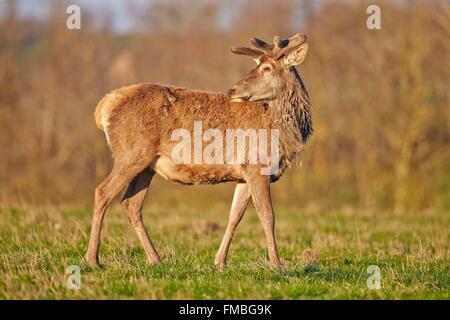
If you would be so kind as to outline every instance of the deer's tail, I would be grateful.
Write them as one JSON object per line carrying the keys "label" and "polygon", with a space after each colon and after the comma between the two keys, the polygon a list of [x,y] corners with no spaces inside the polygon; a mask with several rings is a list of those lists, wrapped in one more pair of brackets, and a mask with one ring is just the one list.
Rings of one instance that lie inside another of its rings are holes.
{"label": "deer's tail", "polygon": [[105,95],[100,101],[97,105],[95,110],[94,117],[96,125],[98,128],[106,133],[106,128],[109,122],[109,118],[112,111],[118,106],[124,103],[135,91],[139,85],[131,85],[113,91]]}
{"label": "deer's tail", "polygon": [[103,113],[104,111],[111,102],[111,99],[109,98],[111,94],[107,94],[107,95],[103,97],[97,105],[95,110],[94,117],[96,125],[100,130],[104,131],[104,125],[103,118],[104,120]]}

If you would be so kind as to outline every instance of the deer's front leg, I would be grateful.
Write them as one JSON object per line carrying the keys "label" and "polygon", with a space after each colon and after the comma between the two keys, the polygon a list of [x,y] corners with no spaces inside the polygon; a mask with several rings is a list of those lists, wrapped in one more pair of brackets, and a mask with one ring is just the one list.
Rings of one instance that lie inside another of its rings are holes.
{"label": "deer's front leg", "polygon": [[275,226],[275,219],[271,200],[270,189],[270,177],[258,174],[254,175],[247,181],[254,204],[265,233],[268,249],[269,258],[271,266],[277,268],[282,267],[279,259],[274,232]]}
{"label": "deer's front leg", "polygon": [[215,264],[219,269],[223,268],[226,263],[227,256],[228,252],[232,239],[234,233],[246,210],[248,203],[250,199],[250,194],[248,190],[248,185],[240,183],[236,185],[235,191],[230,211],[228,223],[227,228],[219,249],[216,254],[215,259]]}

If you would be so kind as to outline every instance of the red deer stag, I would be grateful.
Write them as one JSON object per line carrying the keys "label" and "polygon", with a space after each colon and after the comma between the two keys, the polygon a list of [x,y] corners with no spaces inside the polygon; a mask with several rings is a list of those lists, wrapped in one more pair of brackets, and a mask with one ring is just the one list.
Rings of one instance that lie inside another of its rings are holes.
{"label": "red deer stag", "polygon": [[[309,98],[304,85],[295,67],[304,61],[308,48],[305,35],[297,34],[287,39],[274,38],[274,45],[255,38],[250,41],[254,48],[231,47],[233,53],[251,56],[258,64],[248,75],[229,90],[228,95],[153,84],[140,84],[124,87],[113,91],[102,98],[95,110],[96,125],[104,132],[113,156],[114,162],[111,174],[95,189],[95,202],[91,232],[86,258],[89,265],[95,267],[99,265],[98,252],[102,222],[106,211],[112,200],[126,188],[121,204],[138,236],[150,264],[160,263],[160,257],[148,235],[141,214],[143,202],[153,176],[157,173],[166,179],[186,184],[213,184],[232,181],[237,183],[224,237],[215,257],[215,265],[221,269],[226,263],[227,255],[234,232],[242,218],[251,197],[264,230],[267,243],[270,265],[274,267],[281,267],[274,234],[275,221],[270,192],[270,183],[278,180],[296,157],[313,130]],[[277,129],[279,133],[278,140],[279,155],[275,169],[268,174],[261,174],[262,163],[180,163],[173,160],[172,153],[177,143],[171,135],[178,127],[192,130],[198,120],[205,129],[213,128],[224,134],[229,128],[252,129]]]}

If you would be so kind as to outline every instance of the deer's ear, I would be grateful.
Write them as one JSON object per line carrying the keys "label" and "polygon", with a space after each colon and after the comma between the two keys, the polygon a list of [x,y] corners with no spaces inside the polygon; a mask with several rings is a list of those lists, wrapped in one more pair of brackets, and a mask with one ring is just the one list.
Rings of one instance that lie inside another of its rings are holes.
{"label": "deer's ear", "polygon": [[295,65],[293,66],[301,64],[304,60],[306,56],[308,49],[308,45],[309,44],[305,43],[303,44],[297,48],[289,52],[283,59],[285,64],[290,66]]}

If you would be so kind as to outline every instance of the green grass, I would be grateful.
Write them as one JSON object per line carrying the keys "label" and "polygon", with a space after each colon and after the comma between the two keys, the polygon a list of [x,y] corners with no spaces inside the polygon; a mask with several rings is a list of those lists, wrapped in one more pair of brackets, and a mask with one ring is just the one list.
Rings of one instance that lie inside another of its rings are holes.
{"label": "green grass", "polygon": [[[213,265],[214,255],[223,234],[227,216],[227,203],[206,210],[190,207],[163,208],[149,204],[143,218],[163,259],[160,266],[148,266],[136,235],[119,207],[115,207],[107,214],[102,236],[100,257],[103,269],[91,269],[83,262],[90,226],[91,208],[40,207],[2,208],[0,214],[0,299],[102,299],[106,298],[123,299],[397,299],[450,299],[449,271],[449,235],[450,215],[446,212],[412,212],[395,215],[389,212],[344,211],[332,212],[320,212],[278,208],[277,213],[277,239],[284,267],[280,272],[268,268],[263,232],[254,210],[249,210],[237,231],[231,247],[227,269],[218,272]],[[81,269],[81,290],[69,290],[66,286],[65,269],[70,265],[79,265]],[[371,290],[366,287],[368,265],[378,265],[381,270],[381,290]],[[219,228],[211,227],[216,222]]]}

